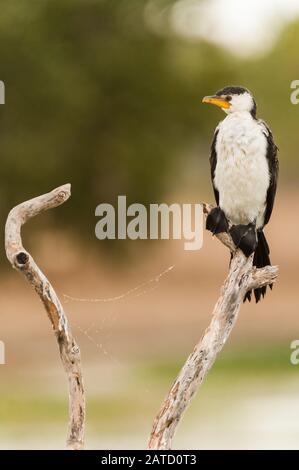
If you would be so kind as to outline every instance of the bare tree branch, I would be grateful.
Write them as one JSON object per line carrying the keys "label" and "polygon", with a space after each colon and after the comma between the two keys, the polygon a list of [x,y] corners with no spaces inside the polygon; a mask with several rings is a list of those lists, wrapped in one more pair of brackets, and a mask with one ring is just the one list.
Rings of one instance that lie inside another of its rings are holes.
{"label": "bare tree branch", "polygon": [[[257,269],[252,266],[253,256],[246,258],[242,252],[235,247],[230,235],[223,233],[216,236],[233,253],[228,275],[221,290],[220,296],[214,308],[211,322],[185,363],[164,401],[154,422],[148,446],[149,449],[171,449],[173,437],[184,412],[189,405],[192,398],[198,390],[210,369],[214,364],[217,354],[221,351],[235,324],[246,292],[254,288],[274,283],[278,275],[278,267],[273,266]],[[214,206],[203,204],[204,212],[206,216]]]}
{"label": "bare tree branch", "polygon": [[8,216],[5,229],[5,245],[7,257],[13,267],[21,272],[33,287],[43,303],[53,328],[58,344],[62,362],[68,377],[69,389],[69,425],[67,443],[68,449],[82,449],[84,444],[85,408],[85,396],[81,368],[80,350],[74,339],[63,308],[56,293],[47,278],[39,268],[30,254],[23,247],[21,235],[21,228],[28,220],[44,211],[61,205],[70,197],[71,191],[70,184],[66,184],[48,193],[22,203],[11,210]]}

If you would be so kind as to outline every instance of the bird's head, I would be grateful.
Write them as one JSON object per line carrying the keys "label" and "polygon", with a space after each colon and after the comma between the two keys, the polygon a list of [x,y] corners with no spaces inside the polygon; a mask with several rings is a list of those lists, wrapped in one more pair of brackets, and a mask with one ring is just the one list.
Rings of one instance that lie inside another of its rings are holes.
{"label": "bird's head", "polygon": [[243,87],[237,86],[228,86],[216,92],[216,94],[212,96],[206,96],[202,99],[203,103],[207,103],[215,105],[219,107],[228,114],[236,112],[249,112],[254,118],[256,115],[256,103],[252,95],[249,90]]}

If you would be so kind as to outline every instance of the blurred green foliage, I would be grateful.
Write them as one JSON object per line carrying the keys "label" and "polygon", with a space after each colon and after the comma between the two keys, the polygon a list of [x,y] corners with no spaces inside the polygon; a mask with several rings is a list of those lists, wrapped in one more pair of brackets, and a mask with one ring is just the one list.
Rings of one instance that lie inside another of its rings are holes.
{"label": "blurred green foliage", "polygon": [[[222,117],[220,112],[201,106],[201,98],[228,84],[243,84],[254,92],[263,118],[271,124],[283,158],[289,167],[282,168],[286,175],[298,172],[297,153],[298,144],[297,129],[299,108],[290,104],[290,82],[299,77],[299,64],[295,47],[299,37],[299,23],[294,23],[285,30],[273,51],[266,57],[244,60],[233,57],[226,51],[202,41],[192,41],[178,37],[171,31],[165,14],[165,27],[161,34],[151,31],[144,19],[145,0],[55,0],[23,1],[11,0],[2,4],[0,22],[0,48],[1,78],[6,84],[6,105],[0,107],[0,215],[3,222],[9,209],[17,203],[66,182],[71,182],[73,194],[70,204],[51,213],[51,219],[94,241],[95,207],[101,202],[115,202],[118,194],[127,194],[129,201],[156,202],[167,191],[173,193],[181,184],[182,165],[190,167],[202,181],[209,177],[206,168],[209,144],[216,124]],[[165,7],[173,2],[156,0],[157,7]]]}

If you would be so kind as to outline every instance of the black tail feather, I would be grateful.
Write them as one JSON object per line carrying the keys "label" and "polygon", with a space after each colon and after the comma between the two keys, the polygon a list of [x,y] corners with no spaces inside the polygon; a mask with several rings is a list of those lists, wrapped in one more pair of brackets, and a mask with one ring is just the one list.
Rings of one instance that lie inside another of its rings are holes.
{"label": "black tail feather", "polygon": [[[261,268],[268,265],[271,265],[269,254],[270,252],[268,244],[263,231],[258,231],[258,244],[254,254],[253,263],[257,268]],[[262,297],[266,295],[267,285],[262,287],[254,290],[254,294],[256,303],[260,301]],[[252,291],[248,291],[244,298],[244,303],[246,300],[251,301]],[[273,285],[271,283],[270,288],[272,289]]]}

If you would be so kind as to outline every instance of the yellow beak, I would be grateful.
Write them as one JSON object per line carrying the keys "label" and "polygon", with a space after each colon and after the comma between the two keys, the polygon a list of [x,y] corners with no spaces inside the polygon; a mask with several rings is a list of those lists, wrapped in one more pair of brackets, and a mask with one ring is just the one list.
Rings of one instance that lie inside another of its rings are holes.
{"label": "yellow beak", "polygon": [[221,108],[226,109],[230,108],[231,104],[229,102],[222,98],[218,96],[205,96],[202,101],[204,103],[212,104]]}

